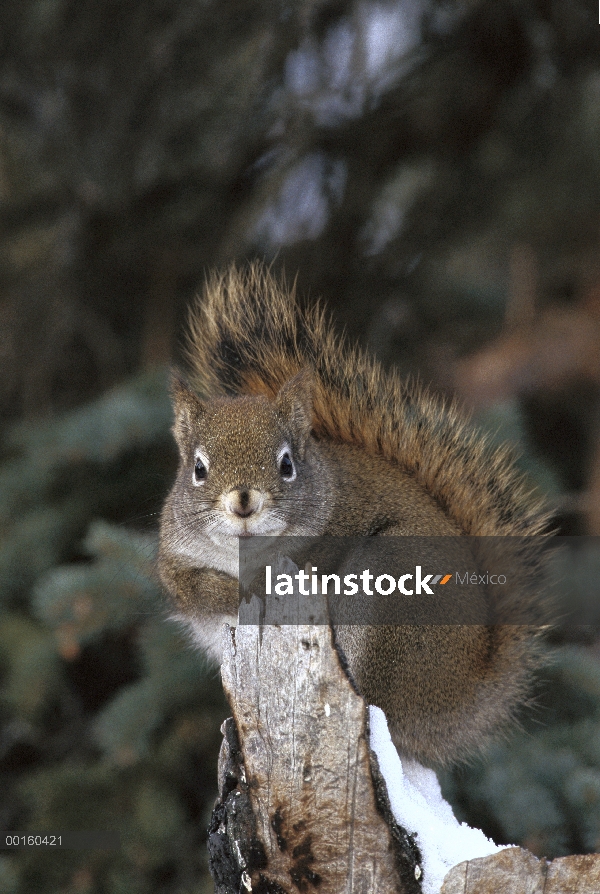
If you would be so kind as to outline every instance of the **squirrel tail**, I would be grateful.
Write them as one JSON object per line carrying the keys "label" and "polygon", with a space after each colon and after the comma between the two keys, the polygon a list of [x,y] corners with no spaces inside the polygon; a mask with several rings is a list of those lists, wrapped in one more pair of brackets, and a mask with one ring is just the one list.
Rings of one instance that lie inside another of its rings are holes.
{"label": "squirrel tail", "polygon": [[306,366],[312,366],[316,377],[313,427],[317,437],[359,446],[371,453],[380,454],[412,475],[466,534],[528,536],[543,533],[549,520],[540,501],[533,498],[514,466],[507,448],[491,448],[484,437],[471,426],[454,404],[449,406],[419,386],[401,381],[396,373],[384,372],[380,364],[337,334],[320,304],[305,309],[297,300],[295,282],[290,289],[263,265],[258,263],[241,270],[234,266],[209,278],[202,295],[191,311],[187,354],[192,372],[192,384],[200,391],[212,395],[260,395],[274,397],[283,384]]}

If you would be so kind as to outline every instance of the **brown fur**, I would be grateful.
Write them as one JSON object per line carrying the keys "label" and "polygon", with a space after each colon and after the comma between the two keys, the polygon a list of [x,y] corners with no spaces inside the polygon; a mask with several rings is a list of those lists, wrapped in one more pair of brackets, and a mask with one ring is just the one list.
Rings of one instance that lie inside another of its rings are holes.
{"label": "brown fur", "polygon": [[382,456],[409,472],[467,535],[532,535],[542,532],[547,520],[538,501],[534,501],[515,471],[507,449],[490,449],[481,434],[474,431],[455,406],[445,407],[442,401],[416,386],[402,382],[395,373],[385,373],[378,362],[337,335],[320,306],[302,309],[296,299],[295,286],[289,291],[262,266],[256,264],[243,271],[233,267],[211,279],[191,315],[188,355],[196,386],[212,395],[262,394],[272,398],[282,385],[307,365],[315,369],[317,381],[314,397],[314,431],[318,437],[356,446]]}
{"label": "brown fur", "polygon": [[[225,555],[205,531],[202,520],[222,514],[223,499],[244,490],[267,508],[253,517],[283,517],[287,534],[374,535],[528,535],[541,533],[546,519],[517,476],[504,450],[490,450],[454,408],[384,372],[376,362],[336,336],[320,308],[301,309],[294,295],[257,264],[242,273],[234,268],[208,282],[203,298],[192,311],[188,353],[196,390],[212,396],[204,402],[182,384],[175,384],[176,421],[174,430],[181,454],[180,472],[162,514],[160,565],[162,579],[182,617],[191,623],[199,641],[216,656],[217,624],[237,611],[238,586],[230,552]],[[335,636],[363,697],[386,710],[394,742],[404,752],[426,762],[449,762],[470,755],[506,724],[525,695],[536,656],[535,637],[530,628],[502,625],[501,606],[493,626],[339,627]],[[272,459],[283,437],[292,447],[298,474],[292,488],[282,484]],[[213,464],[205,487],[192,485],[194,462],[200,445]],[[533,624],[540,615],[533,603],[524,612]],[[472,598],[484,607],[481,590]]]}

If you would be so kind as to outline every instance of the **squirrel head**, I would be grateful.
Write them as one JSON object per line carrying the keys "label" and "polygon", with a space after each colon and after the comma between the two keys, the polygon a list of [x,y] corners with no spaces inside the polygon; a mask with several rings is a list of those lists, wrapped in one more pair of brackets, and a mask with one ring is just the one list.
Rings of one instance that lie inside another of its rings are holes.
{"label": "squirrel head", "polygon": [[309,367],[284,384],[273,401],[262,396],[222,397],[203,401],[179,379],[174,379],[172,387],[175,416],[173,431],[180,452],[178,513],[179,519],[217,539],[223,536],[278,535],[299,533],[290,522],[295,517],[294,506],[314,500],[314,462],[319,462],[308,447],[311,437],[314,378]]}

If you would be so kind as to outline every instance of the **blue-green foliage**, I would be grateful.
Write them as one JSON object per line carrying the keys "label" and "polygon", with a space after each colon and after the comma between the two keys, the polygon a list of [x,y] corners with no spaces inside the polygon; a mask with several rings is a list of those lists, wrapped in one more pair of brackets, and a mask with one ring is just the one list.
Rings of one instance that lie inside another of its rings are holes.
{"label": "blue-green foliage", "polygon": [[444,777],[445,794],[455,803],[459,817],[481,825],[500,842],[522,844],[539,854],[554,856],[600,850],[600,662],[595,654],[583,646],[567,645],[552,650],[539,693],[540,704],[533,721],[530,717],[525,729],[505,743],[494,746],[482,761],[469,768]]}
{"label": "blue-green foliage", "polygon": [[10,894],[51,894],[64,891],[141,892],[202,892],[210,890],[203,839],[216,787],[216,757],[224,708],[217,675],[189,645],[169,618],[156,575],[156,515],[172,474],[174,456],[169,429],[171,416],[165,371],[143,375],[73,413],[39,427],[20,425],[4,441],[9,456],[0,473],[0,522],[3,534],[0,550],[0,718],[1,828],[35,832],[111,829],[121,832],[119,852],[23,850],[0,858],[0,891]]}
{"label": "blue-green foliage", "polygon": [[[21,424],[10,432],[3,445],[11,457],[0,469],[0,524],[3,534],[0,544],[0,601],[4,604],[13,603],[26,592],[43,572],[53,567],[72,550],[74,538],[83,536],[91,518],[102,509],[117,510],[125,505],[125,487],[138,488],[138,501],[149,489],[156,491],[156,482],[144,480],[143,452],[163,445],[168,452],[168,428],[171,416],[166,384],[166,371],[141,375],[126,386],[114,389],[91,404],[45,424]],[[141,455],[136,462],[127,462],[136,451]]]}

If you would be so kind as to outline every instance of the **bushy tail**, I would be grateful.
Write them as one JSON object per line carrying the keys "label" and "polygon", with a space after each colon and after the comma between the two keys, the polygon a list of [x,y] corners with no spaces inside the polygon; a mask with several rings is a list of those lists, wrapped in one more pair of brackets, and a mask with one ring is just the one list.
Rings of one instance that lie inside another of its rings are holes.
{"label": "bushy tail", "polygon": [[317,381],[314,408],[314,431],[318,437],[357,445],[388,458],[410,473],[467,535],[531,535],[540,533],[548,522],[539,501],[533,499],[514,467],[506,449],[491,449],[484,438],[458,412],[419,387],[401,382],[396,374],[384,372],[378,363],[334,333],[332,325],[319,305],[306,309],[297,302],[295,286],[289,288],[260,263],[241,270],[233,266],[210,279],[190,316],[190,334],[187,352],[196,388],[211,395],[263,394],[272,398],[285,381],[309,364],[314,369]]}

